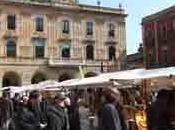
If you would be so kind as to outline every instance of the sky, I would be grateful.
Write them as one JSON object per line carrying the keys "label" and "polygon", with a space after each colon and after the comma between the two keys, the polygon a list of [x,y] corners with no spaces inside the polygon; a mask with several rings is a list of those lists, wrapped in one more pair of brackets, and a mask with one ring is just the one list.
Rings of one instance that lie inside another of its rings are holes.
{"label": "sky", "polygon": [[[141,23],[142,18],[148,15],[152,14],[169,7],[175,5],[175,0],[100,0],[101,2],[101,6],[108,7],[110,7],[117,8],[120,2],[128,15],[126,21],[127,43],[127,54],[131,54],[137,52],[139,45],[141,42],[142,44]],[[97,5],[97,0],[79,0],[80,3],[84,4]]]}

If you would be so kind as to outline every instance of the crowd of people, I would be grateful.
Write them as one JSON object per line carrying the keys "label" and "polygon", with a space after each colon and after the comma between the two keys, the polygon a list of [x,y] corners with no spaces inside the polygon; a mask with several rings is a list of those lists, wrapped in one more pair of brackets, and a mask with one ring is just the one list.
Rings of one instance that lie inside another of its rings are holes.
{"label": "crowd of people", "polygon": [[[95,128],[90,125],[94,125],[91,119],[93,119],[91,109],[88,109],[87,105],[85,100],[79,98],[82,98],[79,93],[75,92],[70,94],[66,94],[65,92],[59,92],[52,97],[48,98],[42,96],[41,92],[37,91],[33,91],[27,96],[21,96],[17,94],[11,99],[8,92],[4,92],[2,98],[0,98],[0,130],[149,130],[175,130],[175,121],[175,91],[171,91],[163,90],[159,91],[157,95],[153,96],[157,98],[152,98],[148,104],[144,106],[139,108],[136,113],[136,121],[137,127],[130,127],[128,120],[128,116],[125,108],[123,107],[122,102],[121,94],[118,89],[114,88],[109,88],[103,90],[100,106],[97,112],[95,113],[98,118]],[[92,118],[88,118],[89,115]]]}
{"label": "crowd of people", "polygon": [[[41,93],[38,91],[32,91],[29,96],[22,96],[21,98],[19,94],[15,94],[15,96],[11,99],[9,98],[9,94],[7,93],[3,93],[3,97],[0,100],[0,129],[3,130],[72,130],[71,126],[70,128],[71,121],[68,120],[72,118],[67,116],[72,114],[76,113],[74,112],[76,111],[71,110],[70,99],[62,92],[58,93],[52,100],[42,98]],[[75,106],[74,109],[75,110]]]}
{"label": "crowd of people", "polygon": [[87,130],[97,129],[102,130],[127,130],[127,128],[124,117],[122,113],[122,108],[119,104],[119,100],[120,95],[118,91],[113,91],[110,89],[103,91],[103,95],[106,100],[100,108],[98,114],[98,124],[97,128],[93,127],[85,128],[85,122],[82,122],[81,119],[84,114],[88,115],[86,112],[82,115],[80,111],[82,103],[77,95],[67,95],[63,92],[58,92],[55,96],[51,98],[47,98],[43,97],[39,91],[34,91],[30,92],[29,96],[21,96],[17,94],[12,98],[10,98],[8,93],[4,91],[2,99],[0,97],[0,129],[3,130]]}

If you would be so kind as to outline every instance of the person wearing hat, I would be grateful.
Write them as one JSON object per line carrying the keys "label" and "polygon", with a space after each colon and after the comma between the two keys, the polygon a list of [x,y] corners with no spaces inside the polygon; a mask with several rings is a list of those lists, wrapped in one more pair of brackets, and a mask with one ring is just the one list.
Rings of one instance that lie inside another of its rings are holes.
{"label": "person wearing hat", "polygon": [[106,101],[105,102],[100,111],[99,116],[99,129],[102,130],[123,130],[122,125],[120,118],[119,112],[117,108],[117,104],[119,103],[120,99],[120,92],[115,88],[109,88],[105,90],[103,95],[104,95]]}
{"label": "person wearing hat", "polygon": [[47,118],[48,124],[47,129],[50,130],[67,130],[68,121],[67,118],[68,116],[65,110],[65,102],[66,96],[64,92],[61,92],[57,94],[54,99],[54,105],[48,107],[47,114]]}

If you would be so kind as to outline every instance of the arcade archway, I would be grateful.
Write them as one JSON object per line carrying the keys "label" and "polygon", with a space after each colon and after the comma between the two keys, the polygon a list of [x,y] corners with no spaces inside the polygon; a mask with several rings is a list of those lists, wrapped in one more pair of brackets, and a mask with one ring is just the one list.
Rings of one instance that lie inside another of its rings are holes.
{"label": "arcade archway", "polygon": [[43,81],[47,80],[47,77],[42,73],[38,72],[36,73],[35,73],[31,80],[31,84],[36,84]]}
{"label": "arcade archway", "polygon": [[71,77],[70,75],[65,73],[66,74],[62,74],[59,78],[59,80],[58,78],[59,82],[61,82],[67,80],[72,79],[72,75]]}
{"label": "arcade archway", "polygon": [[8,72],[4,74],[3,79],[3,86],[2,84],[3,87],[12,86],[21,86],[21,79],[19,75],[15,72]]}
{"label": "arcade archway", "polygon": [[84,75],[85,78],[97,76],[97,74],[93,72],[89,72]]}

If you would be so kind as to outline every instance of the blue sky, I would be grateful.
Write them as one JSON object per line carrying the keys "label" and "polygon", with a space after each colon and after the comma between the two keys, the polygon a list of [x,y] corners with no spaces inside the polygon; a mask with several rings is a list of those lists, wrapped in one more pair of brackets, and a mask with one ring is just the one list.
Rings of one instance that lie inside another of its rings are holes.
{"label": "blue sky", "polygon": [[[118,7],[119,3],[122,3],[123,8],[125,9],[127,14],[128,14],[126,27],[127,35],[127,53],[130,54],[136,52],[140,42],[142,42],[141,33],[141,19],[146,16],[161,10],[171,6],[175,5],[175,0],[99,0],[101,1],[101,5],[105,7],[114,7],[114,8]],[[79,0],[80,3],[93,5],[97,5],[97,0]]]}

